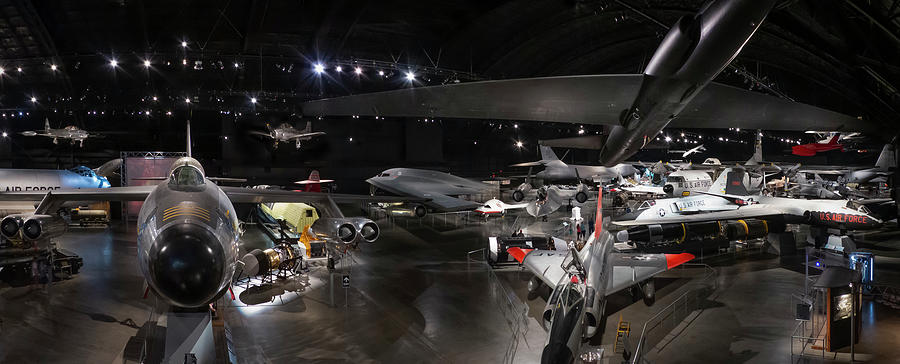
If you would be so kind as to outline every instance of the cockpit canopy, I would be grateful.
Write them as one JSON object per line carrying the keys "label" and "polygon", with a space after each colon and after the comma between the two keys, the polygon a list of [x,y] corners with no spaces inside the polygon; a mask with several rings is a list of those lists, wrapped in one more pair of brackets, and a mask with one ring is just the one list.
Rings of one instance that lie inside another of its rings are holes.
{"label": "cockpit canopy", "polygon": [[176,167],[173,171],[170,177],[170,185],[181,186],[197,186],[204,185],[204,178],[202,172],[201,172],[193,166],[185,165],[184,166]]}
{"label": "cockpit canopy", "polygon": [[871,213],[869,209],[863,204],[857,201],[856,201],[851,200],[847,202],[846,207],[851,209],[856,210],[865,214],[869,214]]}

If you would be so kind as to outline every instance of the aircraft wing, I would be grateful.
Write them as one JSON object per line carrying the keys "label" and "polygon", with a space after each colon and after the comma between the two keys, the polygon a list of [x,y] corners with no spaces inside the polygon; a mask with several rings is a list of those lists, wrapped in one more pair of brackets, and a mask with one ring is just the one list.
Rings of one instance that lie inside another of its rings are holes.
{"label": "aircraft wing", "polygon": [[328,193],[278,190],[259,189],[242,187],[220,186],[222,190],[229,198],[234,203],[259,203],[282,202],[286,203],[295,202],[301,202],[326,201],[330,199],[338,203],[412,202],[424,202],[428,199],[420,199],[405,197],[381,196],[358,195],[348,194],[332,194]]}
{"label": "aircraft wing", "polygon": [[156,186],[154,185],[144,186],[112,187],[106,188],[64,189],[48,191],[0,192],[0,201],[41,201],[35,211],[36,214],[40,214],[53,213],[59,210],[63,203],[70,201],[144,201]]}
{"label": "aircraft wing", "polygon": [[672,254],[652,254],[630,253],[611,253],[607,261],[612,267],[612,274],[611,279],[607,280],[606,294],[609,295],[648,279],[660,273],[678,266],[693,259],[694,255],[688,253]]}
{"label": "aircraft wing", "polygon": [[550,287],[551,291],[559,281],[567,274],[562,265],[568,254],[568,250],[545,250],[523,249],[514,246],[506,251],[537,277]]}
{"label": "aircraft wing", "polygon": [[272,138],[271,134],[265,132],[255,131],[249,131],[249,134],[255,135],[268,138]]}
{"label": "aircraft wing", "polygon": [[636,226],[654,224],[680,223],[722,220],[729,220],[766,217],[771,216],[787,215],[789,212],[770,205],[766,205],[756,204],[757,205],[742,206],[733,210],[717,211],[685,215],[670,214],[662,218],[658,218],[635,220],[627,220],[613,221],[614,224],[621,226]]}
{"label": "aircraft wing", "polygon": [[305,133],[292,136],[287,139],[291,140],[303,138],[309,138],[327,134],[324,132],[312,132],[310,133]]}
{"label": "aircraft wing", "polygon": [[[592,124],[618,125],[622,111],[630,108],[638,93],[644,76],[639,74],[625,75],[585,75],[484,81],[405,89],[309,101],[302,104],[303,113],[310,115],[363,115],[405,117],[432,117],[544,121]],[[669,127],[710,128],[735,127],[750,129],[787,130],[829,129],[834,130],[873,131],[873,126],[856,118],[816,107],[717,83],[709,83],[669,125]]]}

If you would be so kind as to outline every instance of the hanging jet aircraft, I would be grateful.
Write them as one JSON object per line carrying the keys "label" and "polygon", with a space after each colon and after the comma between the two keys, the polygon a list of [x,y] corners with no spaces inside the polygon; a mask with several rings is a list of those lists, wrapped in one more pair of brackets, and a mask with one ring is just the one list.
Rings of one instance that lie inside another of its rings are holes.
{"label": "hanging jet aircraft", "polygon": [[333,250],[341,250],[338,246],[354,246],[360,242],[373,242],[379,237],[379,228],[372,220],[359,217],[345,218],[334,203],[341,202],[391,201],[395,199],[366,196],[329,194],[219,186],[206,176],[201,164],[191,156],[190,130],[188,121],[187,156],[180,158],[173,163],[168,177],[158,185],[78,189],[62,189],[47,191],[0,192],[0,201],[41,201],[35,210],[30,213],[7,216],[0,221],[0,232],[7,238],[15,237],[30,241],[54,238],[65,233],[67,224],[55,213],[65,201],[143,201],[137,224],[137,252],[140,269],[150,288],[166,302],[174,306],[190,308],[201,307],[213,302],[225,293],[234,278],[238,259],[238,241],[242,232],[232,203],[303,202],[317,206],[321,217],[310,228],[320,238],[329,242]]}
{"label": "hanging jet aircraft", "polygon": [[312,122],[307,122],[306,127],[300,131],[287,123],[283,123],[274,129],[267,122],[266,126],[268,133],[253,131],[250,133],[269,138],[274,141],[274,148],[277,148],[279,143],[285,142],[288,143],[294,141],[297,149],[301,148],[301,142],[310,140],[314,137],[322,135],[325,135],[325,132],[312,132]]}
{"label": "hanging jet aircraft", "polygon": [[792,154],[799,156],[813,156],[819,153],[834,150],[841,150],[842,152],[845,150],[843,145],[838,143],[840,137],[840,133],[835,133],[828,139],[822,140],[812,143],[792,146]]}
{"label": "hanging jet aircraft", "polygon": [[58,139],[68,139],[73,144],[78,143],[81,148],[85,139],[100,137],[103,135],[88,132],[73,125],[66,126],[63,128],[57,129],[53,129],[50,127],[49,120],[45,118],[45,126],[44,130],[26,131],[20,132],[21,135],[26,136],[41,136],[48,137],[53,139],[53,144],[58,144]]}
{"label": "hanging jet aircraft", "polygon": [[478,202],[453,196],[496,194],[496,186],[463,178],[446,173],[430,170],[406,168],[393,168],[384,171],[366,180],[372,187],[372,195],[379,189],[400,196],[406,196],[417,199],[428,199],[424,204],[415,204],[411,206],[395,206],[390,208],[400,213],[407,212],[411,215],[420,217],[425,216],[429,209],[441,212],[472,210],[483,205]]}
{"label": "hanging jet aircraft", "polygon": [[691,155],[694,154],[698,154],[706,151],[706,148],[702,144],[698,146],[685,151],[686,150],[670,150],[669,153],[676,153],[674,154],[680,153],[682,154],[682,158],[686,158]]}
{"label": "hanging jet aircraft", "polygon": [[811,173],[823,175],[834,175],[838,176],[838,182],[843,183],[867,183],[881,176],[887,176],[893,174],[896,167],[896,155],[893,143],[884,145],[874,167],[868,168],[855,168],[821,169],[811,166],[807,166],[808,169],[799,171],[805,173]]}
{"label": "hanging jet aircraft", "polygon": [[873,129],[872,125],[853,117],[782,99],[711,82],[736,56],[759,27],[777,1],[773,0],[717,0],[705,4],[696,14],[684,16],[671,27],[642,73],[634,75],[587,75],[486,81],[414,88],[309,101],[301,105],[306,115],[359,115],[523,120],[612,125],[600,153],[600,162],[606,166],[613,166],[625,160],[650,142],[664,127],[701,128],[739,127],[747,129],[806,130],[819,128],[864,131]]}
{"label": "hanging jet aircraft", "polygon": [[655,291],[652,277],[662,272],[673,268],[693,259],[693,255],[687,253],[675,254],[645,254],[621,253],[614,250],[614,237],[603,227],[602,191],[598,201],[595,224],[597,228],[579,252],[571,243],[568,251],[524,249],[517,247],[507,249],[508,253],[536,276],[529,283],[529,291],[533,292],[542,284],[548,285],[552,291],[541,316],[544,327],[548,332],[548,337],[542,352],[542,363],[570,363],[575,362],[583,343],[603,330],[602,320],[608,295],[636,286],[633,292],[640,292],[646,304],[651,306],[655,299]]}

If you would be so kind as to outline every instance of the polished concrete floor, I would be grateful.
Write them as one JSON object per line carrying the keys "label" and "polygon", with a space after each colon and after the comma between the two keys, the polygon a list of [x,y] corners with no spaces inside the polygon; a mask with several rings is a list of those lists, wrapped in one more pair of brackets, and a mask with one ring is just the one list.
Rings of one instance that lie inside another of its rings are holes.
{"label": "polished concrete floor", "polygon": [[[384,233],[377,243],[366,245],[350,259],[345,259],[333,276],[320,265],[313,265],[310,274],[248,289],[236,288],[237,301],[226,300],[220,306],[230,327],[237,359],[242,363],[351,362],[417,363],[421,362],[496,363],[510,358],[517,363],[537,362],[546,336],[537,319],[547,296],[529,297],[525,288],[529,275],[514,268],[490,272],[482,265],[468,261],[466,253],[483,247],[486,234],[516,221],[514,216],[489,222],[487,227],[474,220],[465,225],[461,216],[439,216],[382,225]],[[67,281],[16,288],[0,286],[0,363],[56,362],[77,363],[111,363],[120,355],[128,339],[148,320],[153,299],[142,299],[143,281],[136,266],[134,233],[115,230],[74,230],[58,243],[85,258],[82,273]],[[706,261],[717,269],[718,288],[703,300],[702,308],[680,324],[675,335],[667,335],[651,353],[657,363],[732,363],[823,362],[791,357],[789,338],[794,324],[789,294],[801,291],[804,277],[796,259],[792,260],[766,254]],[[697,276],[673,275],[658,279],[658,302],[650,309],[622,292],[610,298],[606,334],[590,344],[612,352],[613,328],[620,317],[638,330],[642,323],[688,289]],[[900,311],[867,301],[863,308],[863,342],[857,350],[872,355],[872,362],[891,362],[899,353]],[[900,261],[886,257],[875,264],[884,271],[885,284],[899,285],[892,277],[900,277]],[[264,236],[250,227],[243,243],[250,249],[268,244]],[[351,286],[345,290],[340,284],[342,274],[351,275]],[[608,362],[621,362],[612,354]],[[553,229],[552,220],[543,227]],[[329,281],[334,280],[333,296]]]}

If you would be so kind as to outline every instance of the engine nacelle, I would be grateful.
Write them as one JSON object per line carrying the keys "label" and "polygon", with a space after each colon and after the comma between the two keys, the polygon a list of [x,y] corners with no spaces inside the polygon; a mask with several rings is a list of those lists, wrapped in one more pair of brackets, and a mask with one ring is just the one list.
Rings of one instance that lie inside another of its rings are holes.
{"label": "engine nacelle", "polygon": [[33,215],[29,213],[27,214],[16,214],[8,215],[1,220],[0,221],[0,235],[8,239],[19,238],[19,233],[23,224],[24,220]]}
{"label": "engine nacelle", "polygon": [[298,245],[282,244],[264,250],[256,249],[245,255],[241,260],[245,264],[240,278],[251,276],[255,276],[270,273],[276,269],[283,270],[294,271],[300,267],[300,260],[302,257],[302,253]]}
{"label": "engine nacelle", "polygon": [[360,218],[350,218],[357,229],[359,233],[359,237],[364,241],[368,243],[372,243],[376,241],[380,235],[380,229],[376,223],[370,219],[364,218],[358,217]]}
{"label": "engine nacelle", "polygon": [[21,228],[23,239],[32,241],[42,239],[47,239],[57,237],[63,235],[67,230],[68,225],[64,219],[58,216],[52,215],[32,215],[23,221]]}
{"label": "engine nacelle", "polygon": [[653,279],[650,279],[642,283],[639,283],[638,286],[643,297],[643,301],[647,307],[652,306],[655,302],[655,285]]}
{"label": "engine nacelle", "polygon": [[587,201],[588,200],[589,192],[590,191],[588,186],[584,184],[579,184],[577,190],[577,191],[574,197],[577,202],[579,203],[583,203]]}
{"label": "engine nacelle", "polygon": [[356,225],[350,219],[342,218],[319,218],[310,228],[316,236],[323,238],[322,240],[336,240],[345,243],[353,243],[357,238],[358,233]]}
{"label": "engine nacelle", "polygon": [[513,200],[517,202],[521,202],[525,198],[526,194],[530,192],[533,188],[530,183],[523,183],[518,186],[512,195]]}

